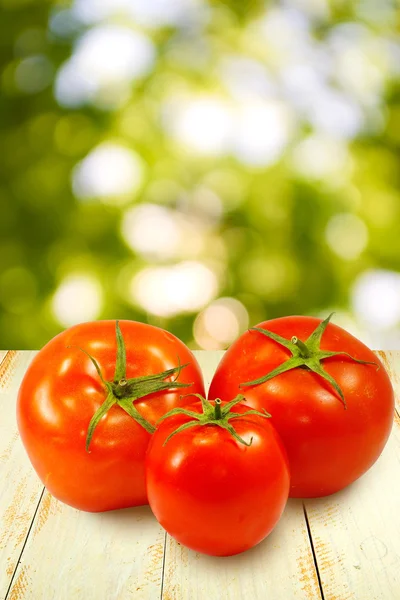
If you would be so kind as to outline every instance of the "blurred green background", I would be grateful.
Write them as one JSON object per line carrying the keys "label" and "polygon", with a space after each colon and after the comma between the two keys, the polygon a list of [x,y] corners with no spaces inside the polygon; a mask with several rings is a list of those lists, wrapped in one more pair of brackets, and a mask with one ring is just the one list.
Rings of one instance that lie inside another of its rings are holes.
{"label": "blurred green background", "polygon": [[76,0],[72,3],[31,0],[0,0],[1,120],[0,157],[0,348],[37,349],[64,328],[81,321],[116,317],[141,320],[167,328],[194,348],[222,349],[251,324],[286,314],[336,315],[335,320],[375,348],[400,348],[400,49],[398,4],[393,0],[288,0],[284,2],[180,0]]}

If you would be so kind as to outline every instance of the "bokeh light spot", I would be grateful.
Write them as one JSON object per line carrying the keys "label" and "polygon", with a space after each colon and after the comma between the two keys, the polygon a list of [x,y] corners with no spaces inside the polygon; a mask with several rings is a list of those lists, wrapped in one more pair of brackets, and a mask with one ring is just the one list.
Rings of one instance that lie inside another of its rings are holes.
{"label": "bokeh light spot", "polygon": [[214,298],[218,291],[218,281],[216,275],[209,267],[202,263],[194,261],[185,261],[173,266],[147,267],[134,276],[130,288],[131,299],[145,310],[157,316],[170,317],[187,312],[195,312],[200,309]]}
{"label": "bokeh light spot", "polygon": [[206,12],[204,4],[201,0],[149,0],[75,0],[73,7],[73,15],[84,23],[91,24],[117,16],[128,17],[141,26],[153,28],[167,26],[188,26],[203,20]]}
{"label": "bokeh light spot", "polygon": [[49,31],[55,36],[62,39],[67,39],[74,36],[78,32],[81,25],[71,9],[68,8],[54,7],[50,14],[49,21]]}
{"label": "bokeh light spot", "polygon": [[387,329],[393,327],[400,322],[400,274],[389,270],[371,269],[361,274],[355,282],[352,292],[352,303],[353,309],[357,317],[370,329]]}
{"label": "bokeh light spot", "polygon": [[232,146],[234,155],[243,163],[250,166],[261,167],[274,163],[281,155],[288,141],[292,128],[292,121],[289,111],[283,104],[276,102],[250,102],[243,105],[240,109],[235,123]]}
{"label": "bokeh light spot", "polygon": [[180,243],[181,233],[177,218],[173,210],[152,204],[144,204],[133,208],[126,212],[121,225],[122,235],[127,244],[135,251],[150,259],[163,259],[167,260],[174,257],[178,252]]}
{"label": "bokeh light spot", "polygon": [[308,179],[315,180],[321,180],[326,179],[340,182],[347,179],[351,171],[352,163],[347,147],[343,142],[324,136],[312,135],[300,142],[295,148],[292,155],[292,162],[294,170],[299,174]]}
{"label": "bokeh light spot", "polygon": [[14,46],[14,52],[15,56],[26,57],[30,55],[40,55],[44,50],[46,43],[46,37],[45,30],[38,28],[29,28],[23,30],[16,39]]}
{"label": "bokeh light spot", "polygon": [[184,100],[179,99],[170,101],[164,108],[164,124],[167,130],[180,142],[191,149],[205,155],[218,156],[228,152],[230,145],[230,139],[232,124],[232,116],[230,104],[217,97],[206,96]]}
{"label": "bokeh light spot", "polygon": [[[128,97],[130,83],[134,80],[145,76],[152,70],[155,59],[155,50],[151,41],[145,35],[127,28],[114,25],[102,25],[87,31],[79,40],[71,58],[61,66],[56,79],[55,94],[60,105],[73,107],[82,105],[88,102],[94,102],[105,108],[111,108],[120,104],[122,99]],[[119,92],[113,95],[113,90]]]}
{"label": "bokeh light spot", "polygon": [[15,81],[18,89],[27,94],[34,94],[43,90],[51,83],[53,75],[53,67],[49,59],[43,55],[35,55],[23,59],[16,68],[15,73]]}
{"label": "bokeh light spot", "polygon": [[129,247],[148,260],[159,261],[166,261],[177,258],[194,258],[200,254],[204,246],[204,239],[202,223],[194,216],[177,211],[170,208],[147,203],[136,206],[125,212],[121,225],[122,236]]}
{"label": "bokeh light spot", "polygon": [[224,82],[232,97],[239,101],[245,101],[263,98],[269,98],[276,93],[276,86],[266,67],[262,62],[251,59],[244,56],[237,55],[228,57],[222,60],[220,68],[222,81]]}
{"label": "bokeh light spot", "polygon": [[72,180],[73,191],[77,197],[83,200],[95,198],[103,198],[128,195],[136,193],[142,183],[144,172],[143,162],[137,154],[131,150],[113,143],[106,142],[98,146],[77,165],[73,171]]}
{"label": "bokeh light spot", "polygon": [[62,280],[53,297],[52,302],[52,311],[59,323],[66,327],[82,322],[89,321],[98,318],[102,308],[103,302],[103,291],[99,281],[93,275],[76,273],[69,275]]}
{"label": "bokeh light spot", "polygon": [[333,252],[342,258],[348,260],[353,260],[359,257],[366,247],[368,243],[368,230],[364,222],[358,217],[350,213],[340,213],[332,216],[327,225],[325,234],[328,244]]}
{"label": "bokeh light spot", "polygon": [[242,333],[247,329],[249,321],[249,315],[244,305],[235,298],[225,297],[216,300],[208,306],[196,317],[193,328],[194,338],[199,347],[206,350],[211,350],[224,349],[238,337]]}

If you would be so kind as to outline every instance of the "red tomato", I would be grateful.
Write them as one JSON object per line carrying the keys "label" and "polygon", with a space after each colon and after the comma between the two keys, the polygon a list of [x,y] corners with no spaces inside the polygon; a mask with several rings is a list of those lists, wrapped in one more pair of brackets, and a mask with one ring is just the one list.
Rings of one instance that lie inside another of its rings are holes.
{"label": "red tomato", "polygon": [[[160,523],[177,541],[196,551],[215,556],[227,556],[242,552],[257,544],[267,536],[279,520],[287,500],[289,488],[289,474],[287,458],[283,445],[276,431],[264,417],[246,413],[250,410],[246,406],[237,404],[234,412],[240,416],[230,419],[229,424],[248,445],[236,439],[229,431],[213,423],[201,424],[184,414],[168,415],[151,438],[146,460],[146,475],[148,499],[153,512]],[[201,402],[197,402],[188,406],[194,413],[201,413]],[[192,426],[175,434],[166,442],[167,438],[178,428],[191,422]],[[223,403],[222,410],[228,405]]]}
{"label": "red tomato", "polygon": [[[104,384],[91,360],[80,348],[88,353],[96,360],[106,382],[112,382],[115,374],[117,349],[116,336],[116,322],[110,320],[82,324],[72,327],[53,338],[34,358],[25,375],[19,391],[17,410],[18,425],[22,440],[35,470],[49,491],[58,499],[78,509],[96,512],[145,504],[147,500],[145,488],[144,471],[145,454],[151,435],[122,408],[118,398],[96,425],[88,452],[85,445],[90,420],[111,393]],[[165,389],[135,400],[127,400],[126,410],[136,409],[152,426],[165,412],[181,404],[181,393],[204,391],[201,371],[192,353],[178,338],[160,328],[133,321],[120,321],[126,352],[126,377],[119,389],[127,389],[126,380],[158,373],[189,363],[178,372],[165,378],[165,387],[172,386],[178,373],[180,383],[194,384],[183,389]],[[117,390],[118,384],[107,383]]]}
{"label": "red tomato", "polygon": [[[329,319],[322,323],[319,318],[292,316],[263,322],[258,327],[286,338],[290,346],[293,335],[304,343],[319,325],[321,352],[346,352],[356,359],[372,362],[376,364],[361,364],[342,354],[328,357],[315,363],[316,352],[309,360],[310,368],[319,369],[318,364],[332,381],[328,381],[305,365],[279,374],[264,383],[240,386],[258,379],[284,364],[292,355],[291,350],[256,330],[249,330],[233,343],[223,357],[216,371],[209,390],[209,398],[232,396],[240,392],[244,394],[248,405],[258,410],[266,409],[272,416],[271,421],[281,436],[289,457],[291,476],[290,497],[315,497],[329,495],[347,486],[368,470],[380,455],[390,434],[394,413],[394,395],[390,380],[382,364],[369,348],[340,327],[330,324],[321,332]],[[339,385],[343,394],[343,400],[333,385],[334,381]]]}

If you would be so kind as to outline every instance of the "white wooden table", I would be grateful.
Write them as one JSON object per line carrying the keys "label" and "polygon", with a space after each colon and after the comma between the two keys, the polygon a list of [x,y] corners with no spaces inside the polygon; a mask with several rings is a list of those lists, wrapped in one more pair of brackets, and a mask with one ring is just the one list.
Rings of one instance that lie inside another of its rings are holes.
{"label": "white wooden table", "polygon": [[[0,600],[123,600],[127,599],[174,600],[400,600],[400,421],[397,414],[390,439],[380,459],[366,475],[347,489],[329,498],[305,501],[290,500],[279,524],[270,536],[255,548],[239,556],[228,558],[212,558],[192,552],[173,541],[159,526],[147,506],[100,514],[79,512],[55,500],[43,487],[30,464],[18,436],[15,414],[16,395],[22,377],[34,352],[0,352]],[[400,352],[378,352],[390,372],[396,392],[396,405],[400,409]],[[208,385],[222,352],[197,352]]]}

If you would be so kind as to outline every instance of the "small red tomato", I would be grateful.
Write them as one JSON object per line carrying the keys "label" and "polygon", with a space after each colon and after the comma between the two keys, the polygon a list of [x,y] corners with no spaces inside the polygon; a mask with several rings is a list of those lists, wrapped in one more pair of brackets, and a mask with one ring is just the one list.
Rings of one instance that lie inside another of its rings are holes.
{"label": "small red tomato", "polygon": [[329,322],[330,317],[323,321],[314,317],[294,316],[266,321],[246,332],[235,341],[222,358],[210,386],[210,397],[245,393],[249,406],[259,410],[268,410],[272,416],[271,421],[283,440],[289,457],[291,476],[290,497],[315,497],[328,495],[338,491],[350,484],[368,470],[381,454],[391,431],[394,413],[394,393],[389,377],[380,361],[369,348],[343,329]]}
{"label": "small red tomato", "polygon": [[240,402],[244,397],[239,397],[227,404],[217,399],[213,404],[203,398],[198,402],[190,404],[184,409],[176,408],[167,415],[152,437],[146,459],[146,478],[149,503],[155,516],[168,533],[179,542],[196,551],[215,556],[229,556],[245,551],[262,541],[271,531],[278,521],[286,504],[289,488],[289,473],[287,457],[282,442],[272,425],[264,418],[269,415],[251,410]]}
{"label": "small red tomato", "polygon": [[43,483],[56,498],[78,509],[96,512],[147,504],[144,467],[146,450],[157,420],[170,409],[181,404],[182,390],[204,393],[203,378],[198,364],[191,352],[179,339],[162,329],[134,321],[116,321],[98,321],[74,326],[53,338],[34,358],[23,379],[18,395],[17,418],[21,438],[32,464]]}

